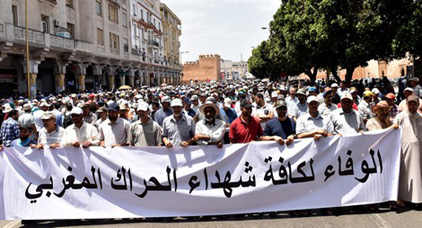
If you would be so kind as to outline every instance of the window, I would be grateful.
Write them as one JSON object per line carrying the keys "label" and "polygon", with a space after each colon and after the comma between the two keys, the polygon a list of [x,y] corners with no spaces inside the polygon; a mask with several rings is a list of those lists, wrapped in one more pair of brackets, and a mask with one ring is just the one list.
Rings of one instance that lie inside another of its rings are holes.
{"label": "window", "polygon": [[127,27],[127,14],[123,12],[122,13],[122,25],[125,27]]}
{"label": "window", "polygon": [[144,32],[144,28],[142,28],[141,31],[142,40],[145,39]]}
{"label": "window", "polygon": [[42,31],[45,33],[49,33],[49,17],[47,16],[41,15],[41,17]]}
{"label": "window", "polygon": [[136,16],[137,16],[137,3],[133,3],[133,15]]}
{"label": "window", "polygon": [[17,6],[13,5],[12,4],[12,8],[13,24],[14,26],[18,26],[18,13]]}
{"label": "window", "polygon": [[104,46],[104,36],[103,31],[104,30],[97,28],[97,44],[103,46]]}
{"label": "window", "polygon": [[109,4],[109,19],[114,22],[118,23],[118,10],[116,6]]}
{"label": "window", "polygon": [[143,9],[141,9],[141,19],[144,20]]}
{"label": "window", "polygon": [[137,25],[134,21],[133,26],[133,34],[135,34],[135,36],[139,36],[138,33]]}
{"label": "window", "polygon": [[102,4],[101,0],[96,0],[96,13],[98,16],[102,16]]}
{"label": "window", "polygon": [[128,52],[128,39],[127,38],[123,38],[123,40],[124,52]]}
{"label": "window", "polygon": [[110,48],[119,50],[120,49],[119,46],[119,36],[115,34],[111,33],[110,34]]}
{"label": "window", "polygon": [[73,8],[74,7],[73,2],[73,0],[66,0],[66,6]]}
{"label": "window", "polygon": [[73,38],[75,33],[74,28],[74,24],[68,23],[67,23],[67,29],[69,33],[70,33],[72,38]]}

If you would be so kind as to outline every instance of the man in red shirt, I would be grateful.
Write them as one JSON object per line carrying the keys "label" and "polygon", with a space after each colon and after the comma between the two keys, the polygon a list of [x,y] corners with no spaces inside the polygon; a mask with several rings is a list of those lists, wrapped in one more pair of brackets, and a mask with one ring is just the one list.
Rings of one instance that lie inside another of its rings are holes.
{"label": "man in red shirt", "polygon": [[255,117],[251,116],[252,110],[252,104],[246,100],[241,100],[240,105],[242,114],[236,119],[232,122],[230,126],[229,139],[231,143],[248,143],[252,141],[258,140],[263,135],[263,131],[261,127],[259,119]]}

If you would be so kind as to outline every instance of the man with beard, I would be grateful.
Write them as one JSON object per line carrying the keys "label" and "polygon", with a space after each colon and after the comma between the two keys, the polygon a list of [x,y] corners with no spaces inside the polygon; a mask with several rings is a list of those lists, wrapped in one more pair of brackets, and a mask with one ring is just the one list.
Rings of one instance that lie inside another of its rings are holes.
{"label": "man with beard", "polygon": [[255,96],[255,100],[253,112],[253,116],[257,117],[260,120],[261,128],[265,128],[266,123],[274,117],[273,112],[273,106],[265,102],[264,97],[262,93],[257,93]]}
{"label": "man with beard", "polygon": [[163,141],[164,145],[168,148],[172,148],[174,146],[179,146],[186,147],[193,143],[193,138],[195,134],[195,123],[192,117],[183,114],[182,111],[183,105],[181,100],[177,98],[171,102],[171,108],[173,112],[173,115],[166,117],[163,122]]}
{"label": "man with beard", "polygon": [[19,138],[11,142],[11,147],[30,147],[31,145],[35,145],[37,142],[29,137],[32,131],[30,127],[19,127],[20,132],[19,134]]}
{"label": "man with beard", "polygon": [[346,91],[342,93],[341,100],[341,108],[338,109],[332,112],[330,118],[336,132],[339,134],[345,135],[355,133],[361,133],[365,131],[365,126],[363,120],[358,111],[357,111],[352,108],[353,104],[353,96],[348,92]]}
{"label": "man with beard", "polygon": [[240,104],[241,111],[241,115],[235,120],[233,122],[230,126],[229,139],[231,143],[247,143],[258,140],[263,135],[263,131],[261,127],[259,119],[255,117],[251,116],[252,110],[252,104],[246,100],[242,100]]}
{"label": "man with beard", "polygon": [[[388,117],[389,117],[389,111],[390,107],[386,101],[382,101],[373,107],[374,114],[375,112],[375,117],[368,120],[367,124],[366,122],[366,127],[368,131],[383,129],[390,127],[392,124]],[[398,127],[398,125],[395,126]]]}
{"label": "man with beard", "polygon": [[97,129],[92,125],[83,121],[84,114],[82,109],[78,107],[74,107],[71,112],[73,124],[66,128],[61,143],[61,147],[70,147],[68,146],[78,147],[83,146],[81,147],[87,148],[91,146],[96,146],[100,144],[99,135]]}
{"label": "man with beard", "polygon": [[141,147],[152,146],[158,146],[162,144],[162,130],[158,123],[152,120],[149,115],[149,106],[146,102],[142,102],[138,104],[137,113],[138,117],[139,115],[139,120],[131,124],[130,129],[129,139],[131,146]]}
{"label": "man with beard", "polygon": [[331,112],[337,109],[337,106],[332,103],[333,99],[333,92],[332,90],[328,90],[324,92],[323,92],[322,96],[324,100],[324,102],[318,107],[318,111],[320,114],[320,115],[328,117],[330,116]]}
{"label": "man with beard", "polygon": [[84,122],[91,124],[95,124],[98,118],[97,115],[91,112],[91,107],[89,106],[96,105],[89,101],[85,103],[84,103],[82,107],[83,112],[84,116],[83,118]]}
{"label": "man with beard", "polygon": [[422,177],[421,173],[422,167],[422,158],[421,154],[422,148],[422,115],[418,113],[419,99],[416,95],[411,95],[406,98],[408,109],[398,114],[394,122],[402,127],[401,150],[401,164],[400,169],[398,205],[403,206],[403,201],[413,203],[422,203]]}
{"label": "man with beard", "polygon": [[199,145],[215,145],[219,148],[222,148],[223,144],[223,139],[225,132],[225,122],[216,118],[217,114],[218,116],[219,109],[213,102],[207,102],[201,106],[200,111],[205,117],[205,119],[199,121],[196,125],[196,133],[194,137],[194,141]]}
{"label": "man with beard", "polygon": [[108,120],[106,120],[101,124],[99,128],[100,136],[100,141],[101,139],[100,145],[104,147],[109,147],[128,146],[130,142],[129,140],[130,128],[130,122],[120,117],[119,116],[119,105],[116,103],[112,103],[107,107],[108,115]]}
{"label": "man with beard", "polygon": [[[277,113],[277,117],[270,120],[267,124],[264,131],[264,136],[261,137],[261,140],[268,141],[274,140],[275,141],[282,145],[285,143],[289,146],[296,136],[295,131],[296,125],[295,121],[287,116],[287,105],[285,101],[280,100],[275,103],[275,109]],[[283,141],[286,140],[286,142]]]}
{"label": "man with beard", "polygon": [[320,115],[318,108],[319,104],[318,100],[315,96],[311,96],[307,99],[308,107],[308,113],[302,116],[297,120],[296,129],[297,137],[302,138],[313,137],[315,141],[321,139],[322,137],[326,137],[334,134],[334,130],[333,125],[328,117]]}

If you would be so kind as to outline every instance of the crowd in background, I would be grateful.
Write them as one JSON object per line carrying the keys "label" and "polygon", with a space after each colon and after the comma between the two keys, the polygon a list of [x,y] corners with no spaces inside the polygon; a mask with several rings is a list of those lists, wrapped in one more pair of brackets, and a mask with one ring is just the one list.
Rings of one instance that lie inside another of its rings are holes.
{"label": "crowd in background", "polygon": [[297,139],[311,137],[318,140],[331,135],[344,135],[388,128],[403,128],[402,147],[402,164],[400,178],[399,204],[406,202],[422,202],[422,176],[421,171],[422,157],[420,153],[422,149],[422,90],[417,77],[408,79],[400,78],[396,85],[385,77],[379,80],[356,80],[349,84],[344,82],[320,81],[311,87],[307,81],[272,82],[267,80],[247,80],[236,82],[191,83],[177,86],[167,85],[108,92],[94,91],[89,93],[48,95],[37,94],[37,99],[30,100],[24,97],[1,99],[0,134],[0,151],[5,147],[30,147],[38,149],[64,147],[79,147],[102,146],[107,148],[119,146],[163,146],[170,148],[177,146],[208,145],[222,148],[224,144],[237,143],[248,143],[252,141],[275,141],[282,145],[289,145]]}

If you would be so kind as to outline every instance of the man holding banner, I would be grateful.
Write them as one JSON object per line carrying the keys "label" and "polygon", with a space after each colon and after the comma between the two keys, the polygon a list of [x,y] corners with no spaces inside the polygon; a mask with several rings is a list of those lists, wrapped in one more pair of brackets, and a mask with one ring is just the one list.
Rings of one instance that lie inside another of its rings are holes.
{"label": "man holding banner", "polygon": [[61,146],[65,147],[70,146],[76,147],[80,147],[81,145],[85,148],[92,146],[98,146],[100,142],[98,132],[96,128],[92,125],[84,122],[83,117],[83,113],[82,109],[78,107],[74,107],[71,112],[73,124],[69,126],[65,129],[65,134],[64,134],[61,142]]}
{"label": "man holding banner", "polygon": [[330,119],[326,117],[321,115],[318,110],[319,103],[316,96],[311,96],[307,99],[308,109],[308,113],[300,117],[297,122],[296,128],[296,132],[299,138],[313,137],[316,141],[324,137],[335,134],[334,131],[333,125],[330,120]]}

